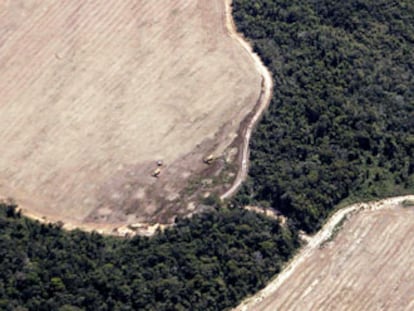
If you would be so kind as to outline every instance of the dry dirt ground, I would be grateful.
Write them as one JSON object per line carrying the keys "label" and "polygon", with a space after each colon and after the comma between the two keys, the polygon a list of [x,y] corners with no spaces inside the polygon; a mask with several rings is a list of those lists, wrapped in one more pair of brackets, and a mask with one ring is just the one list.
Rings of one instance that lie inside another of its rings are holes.
{"label": "dry dirt ground", "polygon": [[[0,194],[6,197],[13,197],[28,215],[77,224],[88,223],[135,223],[170,222],[176,214],[185,214],[195,207],[191,204],[184,206],[179,203],[180,197],[188,186],[188,181],[200,175],[216,174],[201,161],[207,155],[235,155],[240,150],[228,149],[240,131],[240,125],[255,108],[262,91],[263,79],[250,54],[229,32],[224,0],[171,0],[167,1],[127,0],[90,1],[72,0],[0,0],[0,140],[3,146],[0,158]],[[163,160],[164,165],[159,178],[150,177],[158,160]]]}
{"label": "dry dirt ground", "polygon": [[[235,310],[273,311],[279,310],[414,310],[414,196],[394,198],[370,204],[358,204],[336,213],[341,217],[330,223],[315,236],[310,239],[310,247],[306,246],[283,272],[261,292],[246,301]],[[412,207],[402,207],[401,202],[411,200]]]}

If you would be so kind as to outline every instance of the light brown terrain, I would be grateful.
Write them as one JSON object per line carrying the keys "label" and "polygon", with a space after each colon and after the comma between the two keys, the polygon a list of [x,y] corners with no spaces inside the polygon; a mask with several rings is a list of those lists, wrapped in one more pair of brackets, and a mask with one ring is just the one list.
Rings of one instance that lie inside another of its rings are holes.
{"label": "light brown terrain", "polygon": [[[0,140],[3,146],[0,158],[0,194],[5,197],[13,197],[28,215],[77,224],[92,223],[169,223],[178,214],[189,214],[195,207],[189,200],[185,206],[181,201],[192,180],[217,176],[225,163],[239,158],[241,125],[246,123],[262,95],[263,77],[249,51],[236,40],[230,28],[225,0],[171,0],[167,1],[125,0],[92,1],[70,0],[55,1],[49,0],[0,0]],[[201,160],[211,153],[221,161],[209,168]],[[160,178],[151,177],[158,159],[164,162]]]}
{"label": "light brown terrain", "polygon": [[[243,302],[236,310],[272,311],[279,310],[414,310],[414,197],[414,196],[394,198],[367,204],[357,204],[338,211],[321,231],[316,234],[278,277],[259,293]],[[404,201],[410,201],[413,206],[402,206]]]}

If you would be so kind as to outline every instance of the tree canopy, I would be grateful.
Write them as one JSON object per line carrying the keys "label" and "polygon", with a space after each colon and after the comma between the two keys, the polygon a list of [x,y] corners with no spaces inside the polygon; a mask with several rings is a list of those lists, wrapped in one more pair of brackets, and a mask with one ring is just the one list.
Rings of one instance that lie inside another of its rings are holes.
{"label": "tree canopy", "polygon": [[363,0],[342,1],[324,0],[235,0],[233,14],[239,30],[244,33],[273,74],[275,84],[273,98],[268,111],[252,136],[250,178],[236,200],[240,204],[256,202],[273,206],[295,221],[299,227],[311,232],[317,230],[335,206],[344,199],[369,199],[414,191],[414,1]]}
{"label": "tree canopy", "polygon": [[221,310],[233,306],[244,297],[263,287],[270,277],[279,272],[283,263],[290,258],[300,244],[296,232],[281,226],[278,222],[253,213],[237,209],[223,209],[195,216],[191,219],[178,219],[176,226],[159,233],[154,238],[138,237],[127,239],[110,237],[78,231],[66,232],[57,225],[46,225],[21,217],[15,206],[0,204],[0,310],[109,310]]}

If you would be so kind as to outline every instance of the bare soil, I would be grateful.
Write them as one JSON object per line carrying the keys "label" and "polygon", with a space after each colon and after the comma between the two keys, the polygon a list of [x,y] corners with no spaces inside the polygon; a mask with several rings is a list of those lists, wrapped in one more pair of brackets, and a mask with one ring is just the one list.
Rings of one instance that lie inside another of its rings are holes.
{"label": "bare soil", "polygon": [[[97,1],[63,0],[58,2],[49,0],[0,1],[0,140],[3,146],[0,158],[0,195],[14,198],[23,208],[25,213],[34,217],[73,224],[134,224],[171,223],[176,216],[192,213],[195,193],[188,193],[189,183],[200,178],[207,179],[216,175],[238,157],[240,146],[232,144],[241,133],[240,125],[247,120],[262,94],[263,77],[249,51],[236,40],[229,26],[227,1],[219,0],[171,1],[119,0]],[[218,161],[208,168],[201,159],[210,154],[227,161]],[[159,178],[151,177],[158,159],[164,161]]]}
{"label": "bare soil", "polygon": [[350,310],[414,310],[414,258],[413,254],[414,246],[414,206],[404,206],[404,201],[412,200],[414,196],[392,198],[367,204],[357,204],[341,210],[335,214],[323,229],[314,236],[282,273],[263,290],[242,303],[236,310]]}

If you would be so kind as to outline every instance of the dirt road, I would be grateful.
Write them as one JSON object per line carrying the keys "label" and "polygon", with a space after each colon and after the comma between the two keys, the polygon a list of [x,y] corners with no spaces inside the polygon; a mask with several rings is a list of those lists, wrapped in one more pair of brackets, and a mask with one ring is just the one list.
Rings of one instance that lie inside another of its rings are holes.
{"label": "dirt road", "polygon": [[[342,209],[335,213],[318,233],[309,239],[307,245],[303,247],[299,254],[286,266],[280,274],[261,291],[241,303],[234,311],[243,311],[252,310],[256,311],[263,310],[276,310],[281,303],[283,296],[287,296],[287,291],[286,284],[292,281],[297,275],[297,271],[305,268],[308,263],[310,257],[314,256],[315,252],[317,252],[322,244],[330,238],[334,231],[336,226],[346,217],[351,214],[361,211],[375,211],[392,208],[398,206],[403,200],[414,200],[414,195],[409,196],[390,198],[375,202],[365,203],[358,203]],[[307,271],[302,273],[309,275],[312,271]],[[305,287],[303,295],[307,296]],[[356,243],[359,241],[350,241],[350,243]],[[358,238],[356,234],[353,238]],[[291,305],[291,310],[295,309]],[[341,282],[338,278],[337,282]],[[290,290],[294,291],[291,287]],[[322,296],[324,293],[320,293]]]}
{"label": "dirt road", "polygon": [[230,197],[235,194],[235,193],[247,176],[248,172],[249,156],[249,144],[252,132],[256,124],[271,101],[273,86],[273,82],[271,74],[258,55],[253,50],[251,46],[239,32],[238,34],[232,14],[232,7],[231,9],[232,0],[225,0],[226,27],[230,36],[242,46],[244,50],[248,53],[254,62],[256,70],[262,75],[262,86],[261,95],[259,99],[259,104],[256,112],[250,121],[245,131],[243,141],[241,161],[238,173],[231,188],[221,195],[222,200]]}

